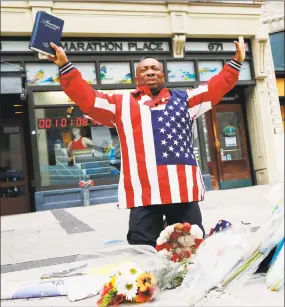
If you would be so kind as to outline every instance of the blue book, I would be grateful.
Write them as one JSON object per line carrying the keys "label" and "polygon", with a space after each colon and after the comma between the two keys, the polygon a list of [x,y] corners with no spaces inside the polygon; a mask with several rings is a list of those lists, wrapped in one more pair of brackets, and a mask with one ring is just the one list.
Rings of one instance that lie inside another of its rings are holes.
{"label": "blue book", "polygon": [[64,23],[62,19],[49,14],[43,11],[38,11],[36,15],[31,38],[30,40],[29,49],[36,51],[45,55],[55,56],[55,52],[50,45],[51,42],[59,46],[60,44]]}

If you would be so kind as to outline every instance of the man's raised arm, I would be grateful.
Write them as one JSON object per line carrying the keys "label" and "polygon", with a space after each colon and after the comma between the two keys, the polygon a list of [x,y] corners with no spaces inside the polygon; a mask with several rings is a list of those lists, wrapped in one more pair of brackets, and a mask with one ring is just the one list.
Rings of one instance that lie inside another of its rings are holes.
{"label": "man's raised arm", "polygon": [[190,113],[191,118],[194,119],[200,116],[207,111],[220,102],[223,96],[228,92],[235,86],[237,82],[239,77],[239,73],[243,62],[245,58],[245,46],[243,38],[239,36],[239,42],[235,41],[236,50],[236,54],[230,62],[230,63],[225,65],[223,69],[220,73],[213,77],[206,83],[201,85],[195,89],[191,89],[187,90],[188,96],[188,102]]}
{"label": "man's raised arm", "polygon": [[56,51],[56,57],[49,57],[49,59],[59,66],[60,76],[60,82],[63,90],[66,94],[69,97],[78,105],[82,112],[90,117],[106,126],[110,127],[114,127],[115,120],[116,100],[116,95],[109,95],[96,91],[83,79],[81,74],[73,65],[68,59],[63,49],[51,43],[52,48]]}

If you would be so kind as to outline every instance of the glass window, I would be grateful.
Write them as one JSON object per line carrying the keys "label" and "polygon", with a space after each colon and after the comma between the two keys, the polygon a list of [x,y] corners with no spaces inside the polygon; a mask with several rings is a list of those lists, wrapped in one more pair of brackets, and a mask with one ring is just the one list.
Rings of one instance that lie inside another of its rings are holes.
{"label": "glass window", "polygon": [[235,112],[217,112],[217,117],[219,137],[220,140],[221,156],[222,161],[237,160],[242,160],[245,156],[244,151],[244,147],[242,141],[242,137],[240,129],[240,122],[239,113]]}
{"label": "glass window", "polygon": [[199,138],[197,125],[197,121],[194,121],[193,126],[193,138],[194,148],[194,152],[196,159],[199,164],[199,166],[202,170],[201,158],[201,155],[199,143]]}
{"label": "glass window", "polygon": [[211,161],[210,150],[208,132],[206,119],[206,115],[204,114],[196,120],[195,119],[193,127],[194,135],[194,149],[197,161],[199,162],[200,167],[202,171],[202,173],[209,173],[208,166],[207,162]]}
{"label": "glass window", "polygon": [[44,186],[79,183],[82,180],[95,180],[118,177],[120,172],[121,162],[120,148],[118,136],[115,128],[110,129],[84,116],[76,106],[75,108],[59,108],[37,109],[35,110],[37,125],[37,138],[41,179],[41,185]]}
{"label": "glass window", "polygon": [[59,85],[59,73],[57,65],[56,65],[52,63],[27,63],[26,65],[27,79],[27,84],[30,85]]}
{"label": "glass window", "polygon": [[[48,92],[34,92],[34,103],[36,106],[51,105],[65,105],[70,104],[72,108],[74,106],[74,102],[62,91],[50,91]],[[111,95],[115,94],[116,93],[128,93],[134,91],[134,89],[120,89],[118,90],[104,90],[104,93]]]}
{"label": "glass window", "polygon": [[0,190],[0,198],[16,198],[21,196],[25,196],[26,194],[24,186],[15,186],[17,185],[10,187],[1,187]]}
{"label": "glass window", "polygon": [[130,70],[130,64],[127,62],[114,63],[108,62],[103,62],[101,63],[100,64],[100,73],[101,83],[104,84],[127,84],[132,83],[132,78]]}
{"label": "glass window", "polygon": [[[3,94],[16,93],[22,93],[22,84],[21,77],[19,73],[14,74],[10,73],[11,74],[7,74],[3,73],[5,74],[1,74],[1,93]],[[20,63],[1,63],[1,72],[18,72],[21,70]]]}
{"label": "glass window", "polygon": [[200,81],[207,81],[212,77],[222,70],[223,66],[223,65],[222,61],[199,61],[198,64],[198,70],[200,78]]}
{"label": "glass window", "polygon": [[174,62],[167,62],[167,68],[168,78],[169,82],[184,82],[195,81],[196,79],[195,69],[194,66],[194,62],[186,61],[176,62],[172,61]]}
{"label": "glass window", "polygon": [[20,65],[22,64],[18,63],[12,63],[8,62],[10,63],[1,63],[1,72],[13,72],[17,71],[15,72],[21,71],[21,67]]}
{"label": "glass window", "polygon": [[[240,71],[239,80],[244,81],[248,80],[252,80],[251,70],[250,63],[249,61],[245,61],[242,63],[242,67]],[[229,63],[229,62],[230,61],[226,62]]]}
{"label": "glass window", "polygon": [[274,63],[275,71],[284,71],[285,69],[285,62],[284,60],[285,56],[284,51],[285,53],[284,46],[284,41],[285,31],[281,32],[270,34],[270,41],[272,52],[273,59]]}
{"label": "glass window", "polygon": [[52,91],[48,92],[34,92],[34,103],[36,106],[47,105],[64,105],[69,104],[74,105],[74,101],[73,103],[66,94],[62,91]]}
{"label": "glass window", "polygon": [[239,80],[251,80],[252,78],[251,72],[250,63],[249,61],[244,61],[242,64],[242,69],[241,67],[240,73]]}
{"label": "glass window", "polygon": [[1,143],[0,150],[0,180],[5,182],[10,181],[14,182],[17,181],[24,180],[23,163],[21,153],[22,153],[21,146],[22,145],[21,140],[20,130],[18,126],[6,126],[0,125],[0,145]]}
{"label": "glass window", "polygon": [[96,84],[97,82],[96,75],[95,64],[93,63],[73,63],[74,67],[76,67],[81,73],[84,79],[90,84]]}

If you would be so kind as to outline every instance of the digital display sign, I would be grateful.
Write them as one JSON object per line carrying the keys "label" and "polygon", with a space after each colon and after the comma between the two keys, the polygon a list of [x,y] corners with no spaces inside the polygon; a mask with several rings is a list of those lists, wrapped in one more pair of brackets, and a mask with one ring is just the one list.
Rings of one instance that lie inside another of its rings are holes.
{"label": "digital display sign", "polygon": [[102,124],[94,120],[88,118],[82,117],[75,117],[71,118],[63,117],[61,118],[39,118],[37,121],[37,128],[40,129],[64,128],[85,127],[102,126]]}

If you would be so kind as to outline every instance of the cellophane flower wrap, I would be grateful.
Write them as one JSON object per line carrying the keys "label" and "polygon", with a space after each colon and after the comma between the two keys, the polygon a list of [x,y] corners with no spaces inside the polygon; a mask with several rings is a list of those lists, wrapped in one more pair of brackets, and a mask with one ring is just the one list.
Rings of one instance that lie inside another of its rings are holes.
{"label": "cellophane flower wrap", "polygon": [[226,277],[222,283],[222,287],[233,287],[231,286],[239,287],[243,286],[252,276],[257,270],[262,261],[268,256],[271,250],[277,246],[280,241],[284,238],[284,199],[282,199],[277,205],[273,211],[272,216],[266,221],[262,225],[255,234],[251,236],[251,240],[248,241],[248,248],[247,255],[240,264],[233,269]]}
{"label": "cellophane flower wrap", "polygon": [[174,262],[180,262],[186,259],[190,259],[196,252],[198,248],[203,241],[203,233],[199,226],[186,223],[178,223],[171,225],[167,226],[161,233],[157,241],[156,249],[160,255],[164,256],[168,259]]}
{"label": "cellophane flower wrap", "polygon": [[100,293],[100,297],[97,303],[100,307],[112,306],[116,306],[120,304],[128,302],[131,303],[143,303],[151,301],[155,296],[158,291],[157,282],[155,277],[152,272],[146,272],[141,270],[134,264],[129,264],[121,267],[110,279],[104,286]]}
{"label": "cellophane flower wrap", "polygon": [[285,269],[284,262],[284,237],[281,242],[278,245],[275,253],[270,264],[270,267],[267,273],[265,282],[268,289],[272,291],[278,291],[284,287],[284,267]]}

